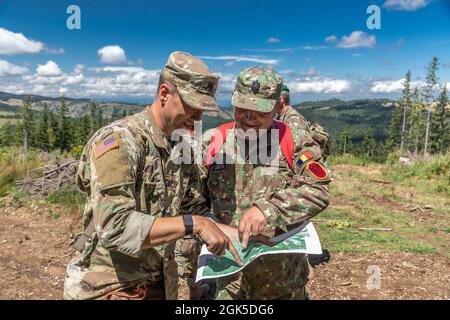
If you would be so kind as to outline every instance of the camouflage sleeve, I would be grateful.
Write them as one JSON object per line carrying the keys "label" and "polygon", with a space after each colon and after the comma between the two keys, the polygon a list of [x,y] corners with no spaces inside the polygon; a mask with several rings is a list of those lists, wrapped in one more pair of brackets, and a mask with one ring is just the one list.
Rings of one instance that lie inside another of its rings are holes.
{"label": "camouflage sleeve", "polygon": [[185,165],[188,166],[185,171],[185,178],[189,179],[188,187],[182,201],[182,211],[190,213],[190,214],[207,215],[209,212],[205,195],[204,188],[202,184],[202,168],[198,165],[193,164],[191,165]]}
{"label": "camouflage sleeve", "polygon": [[331,181],[330,171],[322,160],[319,146],[305,130],[296,130],[292,132],[294,138],[298,143],[295,144],[294,157],[294,173],[288,168],[280,169],[279,174],[284,176],[284,178],[287,183],[285,187],[280,189],[273,185],[263,197],[256,200],[254,204],[263,212],[271,228],[280,227],[285,230],[288,225],[295,224],[311,218],[326,209],[330,201],[330,195],[328,190],[328,186]]}
{"label": "camouflage sleeve", "polygon": [[99,139],[93,139],[91,145],[92,151],[89,155],[90,172],[91,184],[90,182],[92,209],[95,228],[102,246],[109,250],[114,250],[133,257],[138,257],[142,251],[142,246],[153,224],[155,217],[138,211],[139,202],[136,195],[136,180],[139,174],[139,169],[143,152],[141,147],[129,130],[118,127],[99,135]]}

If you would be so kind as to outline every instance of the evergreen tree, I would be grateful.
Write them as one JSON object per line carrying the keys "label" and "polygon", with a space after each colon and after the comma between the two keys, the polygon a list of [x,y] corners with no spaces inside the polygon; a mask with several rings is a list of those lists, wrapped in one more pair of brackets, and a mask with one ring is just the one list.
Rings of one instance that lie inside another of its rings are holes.
{"label": "evergreen tree", "polygon": [[344,154],[349,153],[353,150],[352,143],[350,136],[350,131],[348,127],[347,126],[342,129],[342,130],[338,137],[338,149],[340,154]]}
{"label": "evergreen tree", "polygon": [[44,107],[44,108],[41,114],[37,130],[36,139],[37,139],[36,144],[37,147],[45,151],[50,151],[50,145],[48,132],[49,128],[49,111],[48,106],[45,102]]}
{"label": "evergreen tree", "polygon": [[58,144],[59,126],[58,122],[55,116],[51,111],[49,115],[47,134],[49,140],[49,144],[50,150],[54,150],[54,149],[58,148]]}
{"label": "evergreen tree", "polygon": [[376,142],[373,136],[373,132],[372,128],[369,128],[365,135],[361,145],[361,150],[363,154],[370,158],[374,155],[374,150],[376,146]]}
{"label": "evergreen tree", "polygon": [[30,97],[28,97],[23,100],[23,105],[21,113],[22,121],[21,125],[24,151],[27,152],[30,145],[30,140],[31,142],[34,127],[33,120],[33,115],[31,111],[31,101]]}
{"label": "evergreen tree", "polygon": [[400,142],[400,154],[404,153],[403,152],[404,147],[405,143],[405,134],[406,128],[407,118],[410,112],[411,106],[411,73],[408,69],[408,71],[405,76],[405,80],[403,84],[404,87],[402,91],[403,94],[400,100],[400,105],[404,106],[403,107],[402,126]]}
{"label": "evergreen tree", "polygon": [[71,147],[72,136],[71,133],[71,128],[68,117],[67,115],[68,111],[64,98],[61,101],[61,105],[59,113],[59,125],[57,139],[57,146],[60,150],[65,151],[69,151]]}
{"label": "evergreen tree", "polygon": [[101,124],[101,123],[99,120],[99,115],[97,107],[95,103],[96,102],[92,102],[90,110],[90,118],[91,128],[90,135],[92,135],[100,128]]}
{"label": "evergreen tree", "polygon": [[78,127],[80,128],[78,137],[77,142],[78,145],[83,145],[87,142],[91,135],[91,117],[87,114],[85,114],[81,119],[81,123]]}
{"label": "evergreen tree", "polygon": [[432,151],[436,153],[442,152],[446,152],[449,145],[448,136],[449,138],[450,124],[450,113],[447,107],[449,103],[448,95],[446,86],[445,86],[439,97],[437,105],[435,110],[432,116],[431,127],[431,132],[430,136]]}
{"label": "evergreen tree", "polygon": [[399,143],[400,137],[400,125],[402,112],[401,105],[396,105],[395,110],[392,116],[390,125],[389,129],[388,138],[386,144],[389,151],[396,149]]}
{"label": "evergreen tree", "polygon": [[439,61],[437,57],[433,57],[431,62],[428,67],[427,71],[426,80],[426,86],[424,90],[424,96],[428,111],[427,116],[426,127],[424,147],[424,154],[427,155],[428,153],[429,135],[429,131],[431,120],[432,113],[431,108],[431,104],[435,101],[434,93],[435,87],[438,82],[437,72],[439,64]]}

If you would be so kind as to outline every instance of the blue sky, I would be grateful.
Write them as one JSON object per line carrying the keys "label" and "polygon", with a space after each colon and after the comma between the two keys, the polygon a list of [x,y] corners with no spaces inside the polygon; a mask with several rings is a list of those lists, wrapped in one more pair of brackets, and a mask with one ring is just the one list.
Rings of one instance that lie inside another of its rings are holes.
{"label": "blue sky", "polygon": [[[61,95],[109,100],[151,101],[159,73],[171,51],[182,50],[202,57],[212,70],[221,76],[218,98],[222,105],[228,105],[236,76],[243,68],[253,65],[263,65],[274,69],[280,73],[291,88],[294,102],[315,99],[341,98],[345,99],[383,97],[394,98],[398,96],[403,75],[410,69],[416,86],[423,86],[425,67],[435,54],[441,61],[439,75],[442,84],[450,82],[450,0],[390,0],[368,1],[361,0],[273,1],[172,1],[164,3],[160,1],[0,1],[0,90],[16,93],[29,93],[57,96]],[[368,5],[377,4],[381,10],[381,30],[369,30],[366,25]],[[68,30],[66,7],[75,3],[81,10],[81,30]]]}

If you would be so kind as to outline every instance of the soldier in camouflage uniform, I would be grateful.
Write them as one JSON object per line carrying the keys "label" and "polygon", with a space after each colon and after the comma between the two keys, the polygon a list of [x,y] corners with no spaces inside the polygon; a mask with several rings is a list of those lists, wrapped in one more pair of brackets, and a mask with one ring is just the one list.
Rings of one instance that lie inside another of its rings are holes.
{"label": "soldier in camouflage uniform", "polygon": [[280,100],[279,104],[277,106],[277,114],[276,119],[284,123],[289,125],[291,129],[296,127],[302,130],[309,131],[311,124],[296,110],[291,106],[290,101],[290,95],[289,90],[287,86],[283,84],[281,89]]}
{"label": "soldier in camouflage uniform", "polygon": [[207,217],[209,213],[200,189],[199,173],[194,164],[176,164],[174,160],[172,134],[180,128],[192,135],[195,121],[200,119],[204,110],[218,110],[214,96],[219,78],[210,73],[207,66],[199,59],[183,52],[174,52],[170,56],[161,74],[158,90],[152,105],[140,113],[114,122],[98,130],[85,146],[77,173],[77,186],[88,195],[83,217],[85,231],[76,239],[80,250],[68,265],[64,287],[64,299],[178,299],[177,287],[179,270],[174,257],[175,246],[180,251],[184,242],[175,241],[184,237],[188,227],[182,214],[192,214],[192,233],[210,247],[213,253],[221,255],[227,248],[235,257],[237,254],[228,237]]}
{"label": "soldier in camouflage uniform", "polygon": [[[331,180],[329,171],[324,162],[318,145],[301,125],[290,124],[294,145],[293,156],[293,169],[274,141],[267,139],[270,148],[277,148],[278,165],[249,162],[251,150],[245,147],[247,140],[242,141],[242,133],[255,128],[259,142],[264,133],[261,129],[275,130],[273,118],[279,99],[282,82],[281,77],[272,70],[254,67],[243,70],[239,75],[232,98],[236,123],[226,136],[226,139],[208,166],[207,189],[211,202],[211,210],[221,222],[230,226],[222,229],[233,239],[239,238],[245,248],[251,236],[280,234],[313,217],[322,211],[328,206],[330,199],[328,185]],[[302,254],[286,254],[284,255],[268,255],[260,257],[244,269],[238,280],[227,283],[226,292],[234,299],[306,299],[305,285],[307,281],[308,271],[306,256]],[[269,146],[258,143],[257,150],[264,149]],[[214,134],[210,131],[205,133],[206,138]],[[226,298],[222,291],[218,298]],[[229,159],[224,164],[223,159]]]}
{"label": "soldier in camouflage uniform", "polygon": [[323,160],[327,160],[326,159],[330,153],[330,144],[328,135],[325,131],[322,126],[317,123],[311,124],[307,119],[291,106],[290,101],[290,92],[288,87],[283,84],[281,89],[280,102],[277,108],[277,115],[276,119],[288,125],[292,128],[296,128],[299,130],[306,130],[319,145],[322,152]]}

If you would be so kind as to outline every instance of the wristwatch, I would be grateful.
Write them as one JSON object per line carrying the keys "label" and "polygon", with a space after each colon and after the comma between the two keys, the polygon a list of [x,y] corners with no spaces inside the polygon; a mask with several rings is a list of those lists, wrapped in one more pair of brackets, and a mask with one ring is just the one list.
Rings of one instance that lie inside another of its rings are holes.
{"label": "wristwatch", "polygon": [[183,217],[183,221],[185,229],[185,236],[189,236],[193,235],[193,220],[192,215],[188,214],[183,214],[182,217]]}

